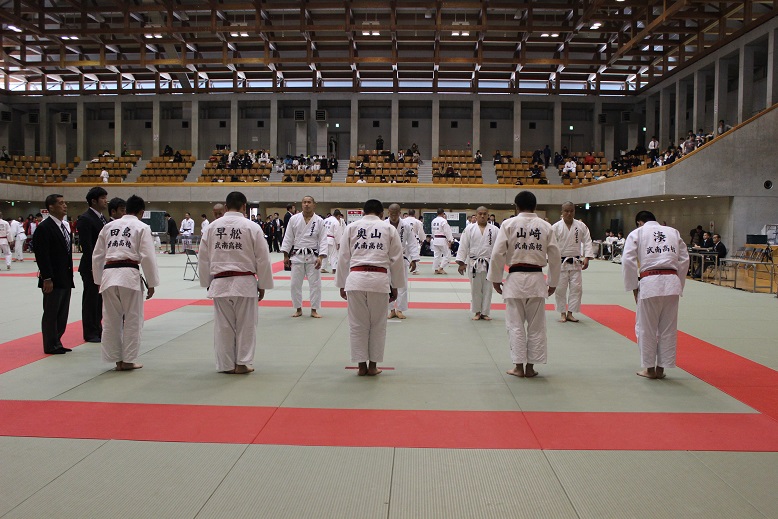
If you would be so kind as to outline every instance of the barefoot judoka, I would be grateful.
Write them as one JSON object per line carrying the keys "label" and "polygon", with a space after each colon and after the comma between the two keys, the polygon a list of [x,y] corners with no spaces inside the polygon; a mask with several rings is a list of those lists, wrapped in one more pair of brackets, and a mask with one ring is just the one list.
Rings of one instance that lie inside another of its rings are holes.
{"label": "barefoot judoka", "polygon": [[582,222],[575,219],[575,205],[568,201],[561,206],[562,219],[553,225],[554,234],[560,251],[562,264],[560,274],[559,284],[555,293],[556,309],[561,315],[560,322],[579,322],[572,314],[580,312],[583,285],[582,280],[582,271],[588,268],[590,258],[593,258],[592,241],[588,227]]}
{"label": "barefoot judoka", "polygon": [[490,311],[493,286],[487,279],[493,247],[496,241],[499,229],[494,225],[488,222],[489,213],[486,207],[477,207],[476,223],[468,225],[460,237],[460,243],[456,260],[459,274],[464,275],[466,271],[470,280],[471,294],[471,311],[474,315],[473,320],[491,320]]}
{"label": "barefoot judoka", "polygon": [[435,274],[446,274],[445,269],[449,262],[451,254],[450,248],[453,241],[453,234],[447,219],[443,208],[437,209],[437,216],[431,221],[432,247],[434,255],[433,268]]}
{"label": "barefoot judoka", "polygon": [[393,318],[404,319],[406,318],[403,312],[407,312],[409,299],[408,294],[408,271],[412,272],[416,270],[418,261],[420,260],[420,251],[418,241],[409,223],[399,217],[401,208],[398,204],[391,204],[388,209],[389,215],[387,221],[397,230],[403,249],[403,260],[406,267],[404,270],[404,277],[405,283],[403,287],[398,287],[398,292],[397,299],[392,303],[390,312],[388,316],[389,319]]}

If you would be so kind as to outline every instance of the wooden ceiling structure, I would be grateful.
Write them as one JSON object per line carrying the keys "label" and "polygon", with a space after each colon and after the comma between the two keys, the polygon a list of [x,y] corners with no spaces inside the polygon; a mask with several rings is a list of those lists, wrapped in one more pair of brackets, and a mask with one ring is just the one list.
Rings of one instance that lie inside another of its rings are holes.
{"label": "wooden ceiling structure", "polygon": [[535,93],[624,96],[635,94],[778,15],[778,5],[772,0],[721,1],[677,0],[541,0],[537,1],[479,0],[446,1],[434,0],[244,0],[0,0],[0,90],[11,95],[214,93],[258,92]]}

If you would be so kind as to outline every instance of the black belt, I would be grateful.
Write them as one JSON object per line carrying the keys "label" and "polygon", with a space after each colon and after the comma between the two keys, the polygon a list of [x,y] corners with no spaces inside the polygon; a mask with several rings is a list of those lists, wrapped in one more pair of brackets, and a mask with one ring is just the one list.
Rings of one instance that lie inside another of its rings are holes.
{"label": "black belt", "polygon": [[518,264],[514,264],[509,267],[509,273],[522,272],[542,272],[542,267],[537,265],[525,264],[520,263]]}
{"label": "black belt", "polygon": [[225,271],[214,274],[214,278],[226,278],[230,277],[249,276],[254,276],[254,272],[240,271]]}
{"label": "black belt", "polygon": [[480,263],[484,263],[486,266],[486,270],[488,273],[489,267],[489,261],[484,258],[470,258],[473,263],[472,272],[473,278],[477,277],[476,276],[477,270],[477,265]]}
{"label": "black belt", "polygon": [[563,264],[568,263],[575,264],[575,260],[580,260],[580,257],[578,256],[574,256],[576,257],[562,257],[561,259],[561,263]]}
{"label": "black belt", "polygon": [[125,268],[133,268],[139,271],[139,263],[135,261],[129,260],[124,261],[122,260],[115,261],[110,261],[105,264],[104,269]]}
{"label": "black belt", "polygon": [[300,255],[300,254],[304,255],[308,254],[317,255],[318,257],[318,251],[317,249],[309,248],[303,248],[301,249],[293,249],[292,252],[293,255]]}

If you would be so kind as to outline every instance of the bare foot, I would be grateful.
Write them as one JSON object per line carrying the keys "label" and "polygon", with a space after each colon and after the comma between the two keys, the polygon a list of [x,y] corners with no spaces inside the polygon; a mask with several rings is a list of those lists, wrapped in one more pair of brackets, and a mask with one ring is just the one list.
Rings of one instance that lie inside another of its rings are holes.
{"label": "bare foot", "polygon": [[134,363],[121,362],[117,362],[116,365],[116,370],[118,371],[122,371],[138,369],[142,368],[143,366],[142,364]]}
{"label": "bare foot", "polygon": [[236,369],[231,369],[233,370],[222,371],[219,373],[228,374],[234,374],[236,373]]}
{"label": "bare foot", "polygon": [[256,370],[253,367],[245,365],[237,365],[234,371],[235,374],[247,374],[252,372]]}
{"label": "bare foot", "polygon": [[403,320],[401,319],[406,319],[406,317],[401,311],[397,310],[396,312],[396,316],[397,318]]}
{"label": "bare foot", "polygon": [[656,378],[656,374],[654,368],[648,368],[641,371],[637,372],[636,371],[636,375],[647,378],[651,379],[655,379]]}
{"label": "bare foot", "polygon": [[358,364],[358,373],[357,371],[358,376],[366,376],[368,372],[367,364],[366,362],[362,362]]}
{"label": "bare foot", "polygon": [[521,364],[517,364],[514,368],[506,372],[507,374],[521,378],[525,376],[523,367]]}
{"label": "bare foot", "polygon": [[387,318],[388,319],[396,318],[397,316],[396,312],[393,308],[389,314]]}
{"label": "bare foot", "polygon": [[435,270],[434,272],[436,275],[443,274],[443,272],[442,271],[438,269],[439,270]]}
{"label": "bare foot", "polygon": [[318,314],[318,312],[317,311],[312,309],[311,312],[311,317],[314,318],[321,318],[322,316]]}
{"label": "bare foot", "polygon": [[524,371],[525,373],[525,378],[530,378],[534,377],[538,375],[538,372],[535,371],[532,364],[527,364]]}
{"label": "bare foot", "polygon": [[480,313],[476,313],[472,320],[476,320],[476,321],[481,319],[481,315]]}
{"label": "bare foot", "polygon": [[580,321],[576,318],[574,318],[572,313],[568,313],[566,317],[566,320],[575,323]]}
{"label": "bare foot", "polygon": [[300,308],[298,308],[295,313],[290,316],[294,318],[302,316],[302,309]]}
{"label": "bare foot", "polygon": [[482,314],[480,319],[483,320],[487,321],[491,321],[493,319],[490,316]]}
{"label": "bare foot", "polygon": [[383,371],[379,369],[378,370],[376,362],[375,362],[370,361],[367,373],[368,376],[375,376],[381,373]]}
{"label": "bare foot", "polygon": [[320,273],[324,274],[328,274],[329,272],[329,271],[325,269],[321,269],[320,272]]}
{"label": "bare foot", "polygon": [[565,313],[561,314],[561,318],[557,321],[563,323],[567,321],[567,317]]}

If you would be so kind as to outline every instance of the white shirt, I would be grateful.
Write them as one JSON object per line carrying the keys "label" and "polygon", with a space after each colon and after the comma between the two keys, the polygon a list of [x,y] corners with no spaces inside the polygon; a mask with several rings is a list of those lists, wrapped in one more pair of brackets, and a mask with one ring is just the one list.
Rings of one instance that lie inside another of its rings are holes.
{"label": "white shirt", "polygon": [[556,222],[553,226],[555,237],[560,251],[561,257],[580,257],[593,258],[592,242],[588,228],[584,223],[579,220],[574,219],[570,227],[562,220]]}
{"label": "white shirt", "polygon": [[210,223],[208,219],[206,217],[201,223],[201,236],[204,235]]}
{"label": "white shirt", "polygon": [[658,140],[652,140],[649,142],[648,149],[651,150],[657,150],[659,146],[659,144]]}
{"label": "white shirt", "polygon": [[460,244],[457,253],[456,261],[464,263],[469,268],[473,268],[475,272],[487,272],[489,268],[489,263],[499,230],[495,225],[487,222],[483,229],[476,223],[467,227],[460,237]]}
{"label": "white shirt", "polygon": [[[198,264],[201,287],[208,287],[208,297],[257,297],[257,289],[273,289],[272,271],[268,245],[260,226],[245,217],[241,212],[229,211],[208,227],[202,238],[199,251]],[[256,276],[238,276],[215,278],[215,275],[223,272],[252,272]]]}
{"label": "white shirt", "polygon": [[316,256],[327,257],[327,237],[324,225],[324,221],[321,217],[314,213],[306,224],[302,211],[292,216],[288,223],[281,248],[281,251],[286,253],[290,256],[293,263],[315,262]]}
{"label": "white shirt", "polygon": [[453,234],[447,220],[444,216],[438,216],[431,222],[431,229],[433,237],[432,244],[440,246],[445,245],[453,241]]}
{"label": "white shirt", "polygon": [[[677,230],[652,221],[632,231],[626,239],[622,256],[622,270],[625,289],[629,291],[640,288],[638,295],[640,299],[661,296],[682,295],[689,264],[688,248]],[[653,275],[639,279],[639,273],[650,270],[674,270],[676,275]]]}
{"label": "white shirt", "polygon": [[[366,215],[359,220],[348,225],[344,231],[340,244],[338,266],[335,283],[337,287],[350,291],[363,291],[384,293],[389,294],[390,287],[401,288],[405,286],[405,267],[402,256],[403,252],[398,233],[390,223],[373,215]],[[349,268],[367,265],[386,269],[388,273],[360,271],[351,272]]]}
{"label": "white shirt", "polygon": [[[551,224],[540,218],[534,213],[522,213],[504,221],[501,226],[493,250],[487,279],[492,282],[503,282],[503,294],[504,298],[522,298],[539,297],[546,298],[548,294],[548,287],[557,287],[559,278],[561,258]],[[544,280],[543,272],[509,273],[504,283],[502,279],[505,267],[519,263],[543,267],[548,264],[548,281]]]}
{"label": "white shirt", "polygon": [[398,234],[403,250],[403,257],[410,262],[420,260],[420,247],[412,228],[410,224],[402,219],[400,219],[396,228],[391,223],[390,218],[385,218],[388,223],[394,227]]}
{"label": "white shirt", "polygon": [[423,223],[414,216],[409,216],[403,220],[411,224],[411,226],[416,236],[418,241],[420,242],[424,241],[426,237],[426,233],[424,231],[423,227]]}
{"label": "white shirt", "polygon": [[[68,243],[72,243],[72,238],[69,225],[65,223],[63,230],[63,225],[64,221],[60,220],[53,216],[54,215],[49,214],[49,218],[51,218],[56,224],[68,242]],[[33,222],[30,225],[30,231],[32,235],[37,228],[37,224]],[[67,233],[67,236],[64,235]]]}
{"label": "white shirt", "polygon": [[107,183],[109,178],[109,174],[107,170],[103,169],[100,175],[100,179],[101,178],[103,183]]}
{"label": "white shirt", "polygon": [[186,218],[181,221],[180,231],[182,235],[187,236],[192,235],[194,232],[195,224],[192,218]]}
{"label": "white shirt", "polygon": [[342,230],[340,220],[334,216],[330,216],[324,220],[324,226],[328,244],[333,244],[338,243],[342,235]]}
{"label": "white shirt", "polygon": [[117,286],[137,290],[142,290],[142,284],[139,270],[130,267],[105,269],[106,262],[126,260],[140,263],[148,287],[156,287],[160,283],[151,228],[133,215],[126,214],[122,218],[107,223],[100,232],[92,256],[94,284],[99,284],[101,293],[110,287]]}

